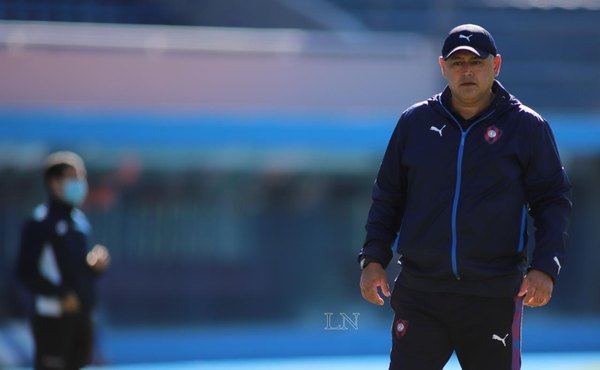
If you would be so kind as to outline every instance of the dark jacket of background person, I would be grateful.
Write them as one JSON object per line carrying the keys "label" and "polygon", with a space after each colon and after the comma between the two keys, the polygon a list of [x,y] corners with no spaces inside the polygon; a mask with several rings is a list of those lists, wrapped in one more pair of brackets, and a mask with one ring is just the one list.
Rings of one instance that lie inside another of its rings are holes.
{"label": "dark jacket of background person", "polygon": [[23,228],[17,267],[18,276],[35,296],[36,313],[48,316],[60,316],[60,299],[70,292],[76,294],[80,301],[82,313],[90,312],[93,308],[95,303],[95,279],[97,275],[85,260],[88,250],[87,238],[90,231],[90,226],[85,215],[77,208],[72,207],[58,200],[52,200],[47,203],[37,207],[32,218],[26,222]]}

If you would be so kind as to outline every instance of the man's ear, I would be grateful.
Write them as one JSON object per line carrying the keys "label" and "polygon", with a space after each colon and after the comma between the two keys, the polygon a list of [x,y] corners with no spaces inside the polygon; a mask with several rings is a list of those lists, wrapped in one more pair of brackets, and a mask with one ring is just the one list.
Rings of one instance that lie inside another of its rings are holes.
{"label": "man's ear", "polygon": [[500,72],[502,59],[500,54],[497,54],[494,58],[494,67],[495,77],[499,77],[498,76]]}
{"label": "man's ear", "polygon": [[448,78],[447,77],[446,71],[445,68],[445,62],[442,56],[440,56],[438,61],[441,69],[441,73],[444,79]]}

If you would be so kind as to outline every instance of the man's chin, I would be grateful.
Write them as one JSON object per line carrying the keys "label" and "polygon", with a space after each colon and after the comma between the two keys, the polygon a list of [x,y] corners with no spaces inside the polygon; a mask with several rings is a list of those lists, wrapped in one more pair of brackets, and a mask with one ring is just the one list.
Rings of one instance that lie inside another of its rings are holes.
{"label": "man's chin", "polygon": [[459,87],[457,88],[466,93],[475,93],[479,92],[480,89],[478,85],[476,84],[462,84],[458,86]]}
{"label": "man's chin", "polygon": [[467,102],[472,102],[476,101],[480,99],[481,95],[479,91],[472,90],[468,90],[466,91],[462,89],[459,90],[454,92],[454,95],[462,101]]}

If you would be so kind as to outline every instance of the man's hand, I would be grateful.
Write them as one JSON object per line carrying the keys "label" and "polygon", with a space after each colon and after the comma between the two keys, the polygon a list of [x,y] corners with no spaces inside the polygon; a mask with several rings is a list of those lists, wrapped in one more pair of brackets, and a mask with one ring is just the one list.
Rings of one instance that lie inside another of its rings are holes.
{"label": "man's hand", "polygon": [[380,295],[379,296],[378,288],[380,288],[384,296],[389,297],[391,296],[386,274],[381,264],[374,262],[370,262],[364,269],[361,274],[360,285],[362,295],[364,299],[374,304],[383,305],[384,301]]}
{"label": "man's hand", "polygon": [[549,302],[551,298],[553,290],[553,279],[547,274],[539,270],[531,269],[525,277],[518,294],[519,297],[524,297],[523,300],[525,305],[531,307],[539,307],[543,306]]}
{"label": "man's hand", "polygon": [[107,268],[110,263],[110,255],[106,247],[102,245],[96,244],[92,249],[87,255],[86,259],[87,263],[91,268],[97,272],[103,272]]}
{"label": "man's hand", "polygon": [[68,293],[62,300],[62,308],[64,312],[69,314],[76,313],[80,311],[80,302],[76,294],[74,293]]}

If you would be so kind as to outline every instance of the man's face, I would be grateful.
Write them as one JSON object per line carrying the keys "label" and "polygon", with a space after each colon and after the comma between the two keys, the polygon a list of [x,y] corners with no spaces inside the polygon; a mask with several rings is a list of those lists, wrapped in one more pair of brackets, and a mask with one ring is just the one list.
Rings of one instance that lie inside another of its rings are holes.
{"label": "man's face", "polygon": [[441,56],[439,61],[443,76],[446,80],[454,98],[465,104],[474,104],[488,97],[495,78],[498,74],[500,70],[501,59],[500,55],[493,56],[491,55],[486,58],[481,58],[474,54],[468,51],[458,51],[445,61]]}
{"label": "man's face", "polygon": [[69,195],[67,194],[68,190],[67,191],[68,184],[73,182],[78,181],[86,182],[86,175],[82,171],[78,171],[72,167],[65,168],[61,177],[52,179],[49,182],[50,190],[55,197],[69,202]]}

